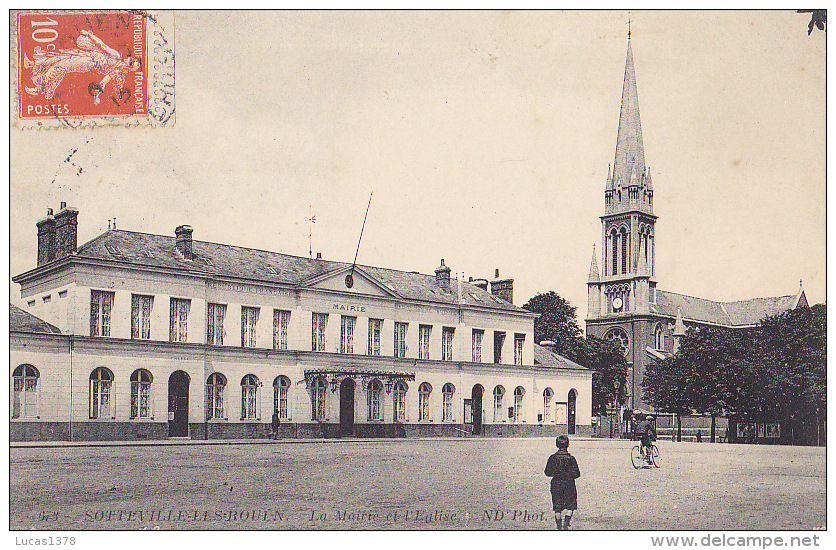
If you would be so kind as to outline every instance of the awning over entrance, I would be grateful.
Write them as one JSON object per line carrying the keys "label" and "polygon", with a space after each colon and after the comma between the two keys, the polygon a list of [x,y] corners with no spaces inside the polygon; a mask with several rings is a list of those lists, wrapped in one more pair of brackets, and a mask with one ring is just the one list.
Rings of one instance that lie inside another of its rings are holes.
{"label": "awning over entrance", "polygon": [[314,380],[321,377],[325,379],[330,385],[332,391],[336,391],[336,389],[343,380],[350,378],[360,382],[364,391],[370,381],[377,379],[384,383],[387,393],[391,391],[392,388],[397,381],[415,381],[415,373],[409,373],[369,369],[349,369],[328,368],[324,369],[313,369],[304,371],[306,387],[311,387]]}

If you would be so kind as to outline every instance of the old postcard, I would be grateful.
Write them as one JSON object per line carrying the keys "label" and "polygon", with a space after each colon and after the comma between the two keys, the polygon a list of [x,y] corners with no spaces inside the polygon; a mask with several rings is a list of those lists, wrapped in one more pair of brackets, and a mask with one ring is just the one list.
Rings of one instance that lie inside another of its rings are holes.
{"label": "old postcard", "polygon": [[633,546],[816,546],[826,525],[825,11],[240,11],[44,10],[10,12],[10,526],[17,545],[91,545],[147,530],[178,531],[410,531],[569,530],[598,541]]}

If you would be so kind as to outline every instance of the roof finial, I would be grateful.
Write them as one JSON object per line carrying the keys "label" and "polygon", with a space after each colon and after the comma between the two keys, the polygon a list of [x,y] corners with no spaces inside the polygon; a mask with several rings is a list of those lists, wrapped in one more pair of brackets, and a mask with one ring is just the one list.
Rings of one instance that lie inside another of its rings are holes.
{"label": "roof finial", "polygon": [[631,20],[632,19],[628,18],[628,40],[630,40],[631,36]]}
{"label": "roof finial", "polygon": [[799,288],[801,289],[803,286],[803,279],[799,279]]}

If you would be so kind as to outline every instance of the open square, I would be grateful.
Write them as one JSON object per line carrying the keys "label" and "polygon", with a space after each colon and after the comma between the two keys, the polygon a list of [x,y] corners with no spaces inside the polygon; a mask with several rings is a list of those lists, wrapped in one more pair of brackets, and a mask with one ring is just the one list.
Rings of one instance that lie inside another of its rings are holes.
{"label": "open square", "polygon": [[[369,440],[264,444],[11,448],[10,525],[12,529],[479,529],[554,529],[548,479],[542,474],[547,457],[555,450],[552,438]],[[629,456],[633,441],[573,439],[569,451],[576,456],[582,474],[577,483],[580,504],[572,526],[577,530],[778,529],[818,529],[826,526],[825,448],[659,442],[661,469],[633,469]]]}

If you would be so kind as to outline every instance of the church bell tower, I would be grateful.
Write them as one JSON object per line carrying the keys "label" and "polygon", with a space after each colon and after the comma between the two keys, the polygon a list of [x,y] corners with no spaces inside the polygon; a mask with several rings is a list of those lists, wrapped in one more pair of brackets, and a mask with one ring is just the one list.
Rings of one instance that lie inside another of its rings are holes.
{"label": "church bell tower", "polygon": [[[640,380],[645,361],[645,348],[649,341],[650,304],[655,302],[655,246],[654,242],[656,217],[653,213],[653,187],[650,171],[645,162],[636,79],[630,35],[629,32],[619,121],[614,161],[608,169],[604,192],[604,213],[601,217],[602,225],[601,267],[600,272],[594,248],[588,280],[588,305],[587,334],[610,339],[620,346],[633,372],[640,370],[634,378]],[[641,388],[632,387],[628,375],[628,407],[640,407]]]}

